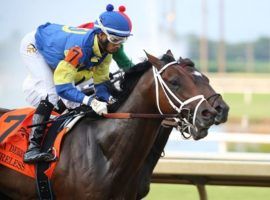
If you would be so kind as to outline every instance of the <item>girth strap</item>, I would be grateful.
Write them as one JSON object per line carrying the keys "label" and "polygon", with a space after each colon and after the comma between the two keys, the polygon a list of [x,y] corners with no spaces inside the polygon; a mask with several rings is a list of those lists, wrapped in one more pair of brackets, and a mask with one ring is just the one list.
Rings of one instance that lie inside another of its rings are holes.
{"label": "girth strap", "polygon": [[[39,198],[41,200],[54,200],[55,198],[51,185],[51,183],[47,176],[46,176],[44,172],[49,168],[50,164],[51,163],[45,162],[38,162],[36,165],[36,182]],[[61,119],[62,116],[58,118],[58,120],[53,123],[45,137],[44,140],[41,150],[41,152],[46,152],[50,151],[50,150],[53,145],[58,133],[61,128],[62,123],[66,120],[65,116],[64,115],[62,121]]]}

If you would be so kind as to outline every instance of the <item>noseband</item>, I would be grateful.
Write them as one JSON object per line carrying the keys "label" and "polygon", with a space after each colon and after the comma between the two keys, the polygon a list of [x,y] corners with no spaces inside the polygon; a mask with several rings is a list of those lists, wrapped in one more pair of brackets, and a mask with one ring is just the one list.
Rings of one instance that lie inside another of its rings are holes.
{"label": "noseband", "polygon": [[[191,136],[191,128],[193,128],[197,129],[195,124],[196,120],[197,112],[199,107],[202,103],[202,102],[206,100],[204,96],[202,95],[198,95],[190,98],[184,101],[181,101],[171,90],[167,85],[163,79],[161,75],[167,68],[175,64],[180,64],[176,61],[174,61],[169,63],[164,66],[159,70],[158,70],[153,66],[152,65],[153,74],[155,82],[156,99],[156,103],[160,114],[163,114],[160,107],[159,96],[159,85],[160,85],[171,107],[179,114],[181,113],[185,106],[194,101],[199,100],[195,108],[193,117],[192,121],[192,125],[189,121],[189,119],[185,118],[174,118],[174,120],[180,124],[177,128],[182,134],[186,139],[189,136],[185,136],[184,133],[187,129],[188,134]],[[177,101],[179,104],[179,106],[175,105],[173,101],[173,100]],[[188,115],[188,118],[193,116],[192,115]]]}

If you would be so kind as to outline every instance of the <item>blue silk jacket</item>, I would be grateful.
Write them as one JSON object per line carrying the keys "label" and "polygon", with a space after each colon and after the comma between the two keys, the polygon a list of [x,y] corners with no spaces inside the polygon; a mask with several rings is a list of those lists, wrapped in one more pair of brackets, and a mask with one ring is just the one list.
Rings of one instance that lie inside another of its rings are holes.
{"label": "blue silk jacket", "polygon": [[110,95],[108,90],[104,83],[105,81],[109,80],[109,68],[112,58],[111,54],[102,55],[98,46],[97,33],[97,29],[90,29],[78,28],[55,24],[47,23],[38,27],[35,37],[36,41],[36,46],[38,50],[42,55],[47,63],[54,71],[54,81],[58,95],[65,99],[75,102],[82,103],[85,95],[74,86],[74,84],[82,80],[88,80],[93,77],[97,97],[104,101],[108,101]]}

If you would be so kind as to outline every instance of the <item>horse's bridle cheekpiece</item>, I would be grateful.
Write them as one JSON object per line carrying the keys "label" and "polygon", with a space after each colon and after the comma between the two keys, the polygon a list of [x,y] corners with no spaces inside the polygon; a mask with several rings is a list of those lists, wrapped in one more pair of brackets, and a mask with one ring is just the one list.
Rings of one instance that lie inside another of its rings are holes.
{"label": "horse's bridle cheekpiece", "polygon": [[[154,79],[155,81],[156,101],[157,106],[160,113],[161,114],[163,114],[160,107],[159,96],[159,85],[160,85],[169,103],[174,110],[179,114],[181,113],[184,108],[184,106],[194,101],[199,100],[196,106],[194,111],[194,115],[188,115],[188,117],[193,117],[192,121],[192,125],[187,118],[174,118],[175,121],[179,124],[176,128],[182,133],[183,137],[187,139],[191,137],[191,128],[197,130],[197,128],[195,124],[197,113],[199,106],[203,103],[201,102],[206,101],[205,97],[202,95],[198,95],[190,98],[184,101],[181,101],[171,90],[167,85],[163,79],[161,75],[167,68],[173,65],[178,64],[180,64],[176,61],[174,61],[169,63],[164,66],[159,70],[156,67],[152,66]],[[181,105],[178,107],[174,104],[173,99],[178,102]]]}

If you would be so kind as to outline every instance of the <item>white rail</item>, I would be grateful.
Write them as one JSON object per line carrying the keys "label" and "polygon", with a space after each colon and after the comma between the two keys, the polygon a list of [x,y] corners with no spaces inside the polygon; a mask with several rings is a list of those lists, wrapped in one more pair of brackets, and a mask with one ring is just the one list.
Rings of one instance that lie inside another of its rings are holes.
{"label": "white rail", "polygon": [[[255,133],[235,133],[237,132],[231,133],[226,133],[210,132],[209,135],[200,141],[199,142],[203,143],[206,142],[217,142],[218,144],[218,153],[223,153],[228,152],[228,143],[239,143],[258,144],[269,144],[270,146],[270,133],[261,134]],[[169,140],[174,141],[179,141],[179,133],[173,132],[170,136]],[[188,141],[191,143],[196,143],[197,141]]]}
{"label": "white rail", "polygon": [[[166,156],[159,161],[154,171],[152,178],[152,182],[161,183],[169,183],[192,184],[196,185],[198,189],[200,198],[202,200],[207,200],[207,194],[205,184],[216,185],[259,186],[270,187],[270,153],[237,153],[227,152],[227,143],[251,143],[270,144],[270,134],[240,133],[215,133],[211,132],[203,141],[207,142],[212,141],[218,142],[220,147],[218,152],[201,152],[197,153],[191,152],[166,152]],[[179,136],[174,133],[170,136],[170,140],[179,140]]]}
{"label": "white rail", "polygon": [[[270,133],[263,134],[253,133],[246,133],[234,132],[228,133],[224,132],[222,133],[214,132],[210,132],[208,136],[201,140],[206,141],[213,141],[224,142],[243,143],[266,143],[270,144]],[[170,135],[170,140],[179,140],[179,134],[174,132]]]}

